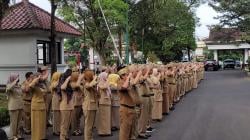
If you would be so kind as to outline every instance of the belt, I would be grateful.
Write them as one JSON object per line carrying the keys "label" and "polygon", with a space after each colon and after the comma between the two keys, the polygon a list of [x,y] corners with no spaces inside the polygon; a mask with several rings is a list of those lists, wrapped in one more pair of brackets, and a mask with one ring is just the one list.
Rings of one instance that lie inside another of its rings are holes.
{"label": "belt", "polygon": [[142,97],[151,97],[150,93],[149,95],[142,95]]}
{"label": "belt", "polygon": [[167,83],[171,85],[175,85],[177,84],[171,83]]}
{"label": "belt", "polygon": [[121,104],[121,106],[132,109],[135,109],[135,106],[131,106],[123,104]]}
{"label": "belt", "polygon": [[22,99],[27,102],[31,102],[31,100],[30,100]]}
{"label": "belt", "polygon": [[149,96],[154,96],[154,94],[149,94]]}

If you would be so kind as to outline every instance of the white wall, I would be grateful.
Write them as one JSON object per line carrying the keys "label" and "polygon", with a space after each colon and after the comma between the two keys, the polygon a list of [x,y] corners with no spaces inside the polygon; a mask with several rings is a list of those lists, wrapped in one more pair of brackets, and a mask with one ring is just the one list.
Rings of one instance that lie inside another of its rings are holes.
{"label": "white wall", "polygon": [[[13,36],[0,36],[0,84],[6,84],[8,77],[11,73],[16,73],[20,75],[20,76],[22,82],[25,78],[25,73],[31,71],[31,72],[35,72],[37,68],[37,51],[36,47],[37,43],[37,40],[46,40],[48,41],[49,39],[45,37],[38,37],[29,35],[15,36],[17,35]],[[63,72],[66,66],[67,65],[62,65],[64,64],[64,52],[62,48],[62,61],[63,64],[59,65],[58,66],[58,71]],[[57,39],[57,41],[61,41],[61,47],[63,48],[63,39],[59,38],[61,39]]]}
{"label": "white wall", "polygon": [[30,36],[15,36],[17,37],[9,36],[1,36],[0,39],[0,66],[7,65],[28,65],[35,64],[36,56],[36,51],[34,48],[35,45],[36,47],[36,43],[34,37]]}

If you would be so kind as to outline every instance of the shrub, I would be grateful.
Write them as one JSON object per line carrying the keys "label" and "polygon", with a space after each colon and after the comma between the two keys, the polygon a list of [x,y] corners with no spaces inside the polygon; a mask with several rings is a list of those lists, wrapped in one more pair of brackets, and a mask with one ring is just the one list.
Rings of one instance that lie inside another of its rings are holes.
{"label": "shrub", "polygon": [[0,108],[0,127],[2,127],[8,125],[9,125],[10,121],[8,109],[6,108]]}

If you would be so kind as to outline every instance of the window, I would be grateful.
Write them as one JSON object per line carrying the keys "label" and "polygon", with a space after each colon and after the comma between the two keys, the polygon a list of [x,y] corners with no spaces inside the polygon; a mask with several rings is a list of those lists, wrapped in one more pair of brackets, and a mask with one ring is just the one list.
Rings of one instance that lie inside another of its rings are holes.
{"label": "window", "polygon": [[[50,51],[51,53],[50,42],[48,41],[39,41],[41,40],[37,41],[37,64],[39,64],[46,65],[51,64],[51,55]],[[57,64],[61,64],[61,46],[60,42],[57,42],[56,45],[56,55],[55,53],[57,60]]]}

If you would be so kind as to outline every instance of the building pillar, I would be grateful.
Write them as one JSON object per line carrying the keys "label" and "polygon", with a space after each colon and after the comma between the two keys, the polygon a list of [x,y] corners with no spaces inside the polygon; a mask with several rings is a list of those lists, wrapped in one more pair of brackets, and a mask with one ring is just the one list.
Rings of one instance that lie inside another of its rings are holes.
{"label": "building pillar", "polygon": [[214,60],[218,61],[218,50],[214,50],[213,54],[214,52]]}
{"label": "building pillar", "polygon": [[247,60],[248,62],[249,52],[248,54],[248,49],[244,49],[244,64],[248,64],[248,63]]}

